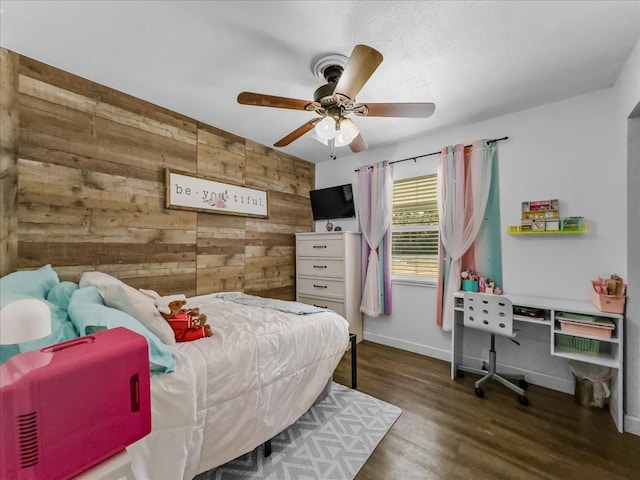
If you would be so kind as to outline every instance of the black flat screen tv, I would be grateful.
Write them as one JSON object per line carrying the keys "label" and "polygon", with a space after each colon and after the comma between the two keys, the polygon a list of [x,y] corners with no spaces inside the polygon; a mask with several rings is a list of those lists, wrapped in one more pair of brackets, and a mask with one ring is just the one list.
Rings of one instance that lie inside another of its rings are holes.
{"label": "black flat screen tv", "polygon": [[347,218],[352,218],[356,216],[352,188],[352,184],[346,184],[337,186],[309,191],[310,195],[311,207],[314,221]]}

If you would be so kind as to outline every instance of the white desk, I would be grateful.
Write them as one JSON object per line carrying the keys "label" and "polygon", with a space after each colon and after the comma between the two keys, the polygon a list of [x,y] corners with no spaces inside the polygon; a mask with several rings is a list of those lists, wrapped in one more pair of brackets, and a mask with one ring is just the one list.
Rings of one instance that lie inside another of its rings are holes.
{"label": "white desk", "polygon": [[[624,377],[624,315],[601,312],[594,307],[592,303],[521,295],[507,294],[503,295],[511,301],[514,307],[528,307],[544,310],[544,320],[535,320],[519,316],[514,316],[515,322],[527,322],[540,324],[548,327],[550,347],[548,351],[551,355],[609,367],[617,370],[617,374],[612,381],[610,404],[610,412],[617,427],[620,432],[624,432],[624,395],[623,391]],[[585,335],[579,335],[562,331],[556,316],[558,312],[574,313],[592,315],[607,318],[613,321],[616,327],[611,338],[602,338]],[[464,333],[462,307],[464,292],[460,291],[455,294],[456,302],[456,312],[454,325],[452,333],[452,346],[451,379],[455,378],[457,374],[457,365],[463,365],[463,339]],[[565,349],[555,345],[555,337],[560,334],[592,339],[600,341],[604,351],[597,354],[588,354]],[[527,348],[524,344],[517,348]]]}

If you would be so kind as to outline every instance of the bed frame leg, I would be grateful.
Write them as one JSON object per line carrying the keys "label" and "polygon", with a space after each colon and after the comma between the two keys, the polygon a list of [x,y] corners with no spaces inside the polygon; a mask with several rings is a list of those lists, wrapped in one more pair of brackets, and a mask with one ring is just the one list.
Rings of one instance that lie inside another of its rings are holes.
{"label": "bed frame leg", "polygon": [[357,339],[356,334],[351,334],[349,335],[351,346],[351,365],[352,389],[357,389],[357,358],[356,349]]}
{"label": "bed frame leg", "polygon": [[271,443],[271,439],[270,439],[265,442],[264,443],[264,455],[265,457],[269,457],[270,456],[272,452]]}

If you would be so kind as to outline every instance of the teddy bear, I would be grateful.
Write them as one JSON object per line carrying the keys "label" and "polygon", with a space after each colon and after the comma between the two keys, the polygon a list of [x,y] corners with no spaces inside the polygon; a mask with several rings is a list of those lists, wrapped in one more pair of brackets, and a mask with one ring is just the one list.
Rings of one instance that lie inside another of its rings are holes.
{"label": "teddy bear", "polygon": [[156,292],[148,290],[140,290],[145,294],[153,298],[157,309],[169,324],[173,331],[177,342],[185,342],[211,336],[212,332],[210,325],[206,324],[207,318],[205,314],[201,314],[198,308],[184,308],[186,304],[186,297],[182,294],[166,296],[160,296]]}

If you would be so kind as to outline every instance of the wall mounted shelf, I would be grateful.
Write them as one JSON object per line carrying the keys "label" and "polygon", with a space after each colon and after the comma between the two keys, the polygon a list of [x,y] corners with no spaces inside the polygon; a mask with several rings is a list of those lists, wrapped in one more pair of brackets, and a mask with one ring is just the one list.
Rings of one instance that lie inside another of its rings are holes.
{"label": "wall mounted shelf", "polygon": [[583,223],[581,228],[576,230],[558,230],[554,231],[540,230],[527,230],[523,231],[520,225],[507,226],[507,233],[510,235],[560,235],[583,234],[588,233],[587,225]]}

